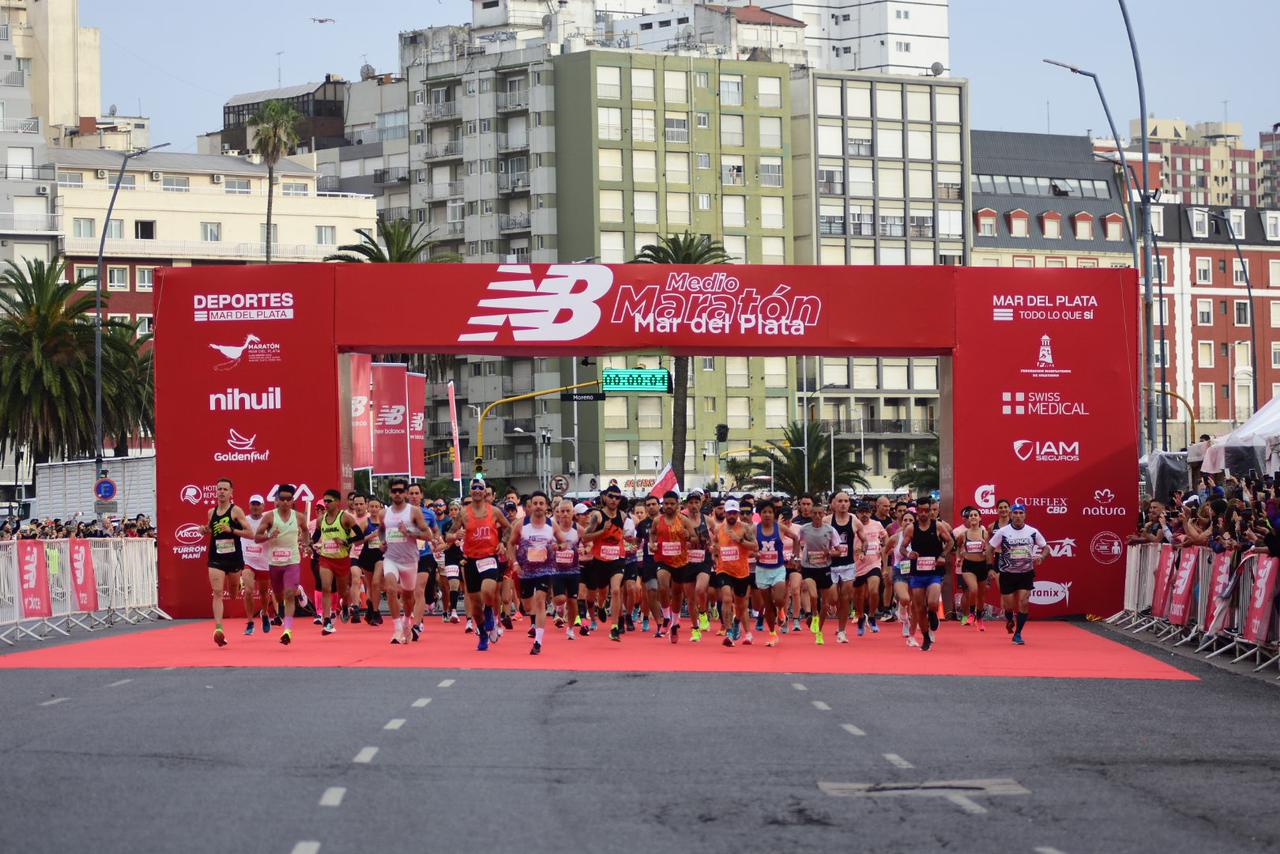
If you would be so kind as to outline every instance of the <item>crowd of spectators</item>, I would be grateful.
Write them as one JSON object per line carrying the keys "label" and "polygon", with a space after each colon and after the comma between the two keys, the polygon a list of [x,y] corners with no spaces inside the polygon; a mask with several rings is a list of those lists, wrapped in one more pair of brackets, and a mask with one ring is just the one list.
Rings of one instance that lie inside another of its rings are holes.
{"label": "crowd of spectators", "polygon": [[1166,502],[1154,498],[1148,502],[1136,532],[1129,537],[1130,544],[1151,543],[1167,543],[1177,546],[1203,546],[1211,548],[1214,552],[1259,550],[1280,558],[1280,489],[1272,475],[1260,476],[1252,470],[1242,479],[1226,475],[1220,482],[1211,475],[1200,475],[1195,492],[1178,489],[1172,490]]}
{"label": "crowd of spectators", "polygon": [[0,541],[19,539],[121,538],[155,538],[155,530],[150,518],[143,513],[131,518],[113,518],[105,520],[73,518],[66,520],[56,518],[44,519],[33,518],[25,520],[10,515],[0,520]]}

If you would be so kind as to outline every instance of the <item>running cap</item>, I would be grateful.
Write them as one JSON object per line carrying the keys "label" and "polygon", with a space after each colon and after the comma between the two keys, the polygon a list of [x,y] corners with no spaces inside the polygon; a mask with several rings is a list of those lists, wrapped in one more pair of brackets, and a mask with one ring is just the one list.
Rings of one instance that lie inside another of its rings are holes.
{"label": "running cap", "polygon": [[704,492],[699,489],[694,489],[689,491],[687,497],[690,498],[700,498],[704,497]]}
{"label": "running cap", "polygon": [[253,503],[261,504],[265,503],[263,496],[259,494],[252,494],[249,500],[250,504],[255,504]]}
{"label": "running cap", "polygon": [[606,495],[611,494],[621,496],[622,492],[619,486],[615,483],[610,483],[602,493]]}
{"label": "running cap", "polygon": [[487,488],[487,485],[483,479],[479,478],[473,478],[470,482],[469,489],[472,490],[478,489],[483,490]]}
{"label": "running cap", "polygon": [[733,513],[740,512],[740,506],[738,500],[730,499],[724,503],[724,511],[727,513]]}
{"label": "running cap", "polygon": [[1018,502],[1011,505],[1010,510],[1012,512],[1026,512],[1026,506],[1023,502]]}
{"label": "running cap", "polygon": [[590,508],[584,503],[577,503],[574,507],[574,512],[578,515],[585,514],[590,512]]}

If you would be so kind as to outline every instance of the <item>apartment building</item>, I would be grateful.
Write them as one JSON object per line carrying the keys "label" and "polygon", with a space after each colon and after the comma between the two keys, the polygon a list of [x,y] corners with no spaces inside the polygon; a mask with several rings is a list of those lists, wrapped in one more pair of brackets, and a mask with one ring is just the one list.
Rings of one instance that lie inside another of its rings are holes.
{"label": "apartment building", "polygon": [[809,54],[809,65],[815,69],[861,71],[914,76],[945,73],[949,68],[949,0],[761,0],[763,9],[805,22],[804,38]]}
{"label": "apartment building", "polygon": [[[229,156],[153,152],[130,159],[110,222],[103,221],[121,159],[116,152],[82,149],[52,149],[51,154],[57,169],[58,213],[65,229],[64,249],[70,276],[77,279],[96,273],[96,257],[102,232],[106,229],[106,292],[110,295],[109,314],[150,326],[155,267],[257,263],[265,261],[267,167],[247,159]],[[355,229],[374,225],[376,205],[371,197],[319,191],[315,170],[286,159],[277,165],[272,231],[272,259],[281,262],[320,261],[343,243],[355,241]]]}
{"label": "apartment building", "polygon": [[41,130],[43,123],[35,110],[28,71],[16,54],[13,40],[21,25],[0,23],[0,146],[3,163],[0,186],[0,260],[11,259],[22,265],[24,259],[49,260],[56,252],[60,224],[53,207],[57,187],[55,170],[49,163],[47,144]]}
{"label": "apartment building", "polygon": [[253,147],[254,133],[248,122],[268,101],[281,101],[293,107],[302,118],[297,126],[299,141],[293,153],[304,153],[345,145],[344,124],[349,83],[337,74],[325,74],[323,80],[234,95],[223,104],[222,129],[204,135],[198,139],[198,151],[203,154],[248,153]]}
{"label": "apartment building", "polygon": [[[1261,203],[1263,150],[1246,148],[1243,144],[1243,125],[1235,122],[1205,122],[1192,125],[1180,119],[1152,118],[1147,121],[1151,156],[1160,159],[1162,167],[1160,188],[1162,199],[1183,204],[1246,207],[1256,207]],[[1130,120],[1130,138],[1140,139],[1141,127],[1139,120]],[[1131,142],[1130,149],[1138,148],[1138,142]]]}
{"label": "apartment building", "polygon": [[1260,180],[1260,189],[1259,206],[1270,210],[1280,208],[1280,123],[1272,126],[1271,131],[1259,133],[1259,146],[1261,159],[1259,176]]}

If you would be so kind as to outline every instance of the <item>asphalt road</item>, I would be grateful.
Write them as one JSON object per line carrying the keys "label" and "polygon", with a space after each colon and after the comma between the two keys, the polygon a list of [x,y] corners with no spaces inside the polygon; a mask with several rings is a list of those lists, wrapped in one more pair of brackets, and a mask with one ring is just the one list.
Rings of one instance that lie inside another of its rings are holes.
{"label": "asphalt road", "polygon": [[[0,672],[0,851],[375,852],[486,850],[612,852],[653,851],[732,852],[826,850],[1003,852],[1248,852],[1280,849],[1276,784],[1280,776],[1280,694],[1271,686],[1195,662],[1177,661],[1202,681],[1174,682],[727,674],[509,672],[453,670],[261,669]],[[949,787],[911,787],[955,780]]]}

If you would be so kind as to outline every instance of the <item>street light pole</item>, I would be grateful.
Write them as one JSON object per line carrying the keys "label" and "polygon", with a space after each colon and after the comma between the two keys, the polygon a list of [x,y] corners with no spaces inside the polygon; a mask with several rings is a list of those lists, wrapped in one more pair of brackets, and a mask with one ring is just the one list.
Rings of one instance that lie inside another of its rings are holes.
{"label": "street light pole", "polygon": [[1232,242],[1245,279],[1248,302],[1250,338],[1251,402],[1251,414],[1258,412],[1258,391],[1259,379],[1257,365],[1257,342],[1254,304],[1249,270],[1239,242],[1229,218],[1221,213],[1209,211],[1208,215],[1224,224],[1228,235]]}
{"label": "street light pole", "polygon": [[133,158],[167,146],[168,142],[135,151],[123,153],[104,221],[97,256],[97,278],[95,290],[95,463],[94,478],[102,477],[104,435],[102,385],[103,284],[105,277],[105,242],[114,207],[128,162]]}

